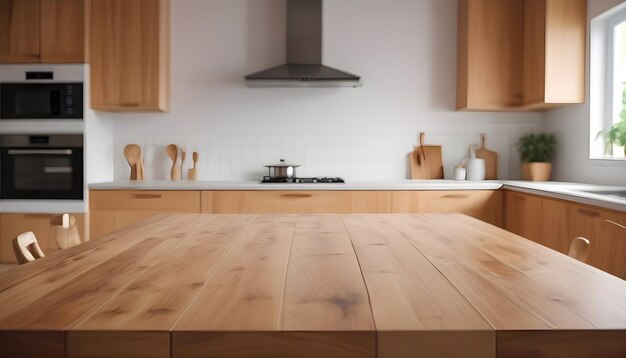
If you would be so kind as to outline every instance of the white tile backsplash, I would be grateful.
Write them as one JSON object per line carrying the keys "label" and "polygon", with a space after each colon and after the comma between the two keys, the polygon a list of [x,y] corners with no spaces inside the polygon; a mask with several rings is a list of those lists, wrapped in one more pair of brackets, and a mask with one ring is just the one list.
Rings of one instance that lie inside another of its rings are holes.
{"label": "white tile backsplash", "polygon": [[348,180],[400,179],[407,177],[407,154],[417,142],[419,131],[427,131],[427,143],[443,144],[443,156],[446,174],[465,156],[470,143],[479,143],[479,133],[487,132],[489,147],[500,154],[500,171],[503,177],[514,178],[519,175],[519,161],[515,147],[516,138],[530,131],[540,131],[543,127],[543,113],[486,113],[456,112],[454,107],[456,94],[456,0],[326,0],[324,10],[324,62],[328,65],[363,75],[365,86],[361,88],[288,88],[252,89],[244,86],[244,75],[284,62],[285,0],[187,0],[172,2],[172,54],[171,113],[123,114],[99,113],[97,117],[112,121],[114,129],[115,179],[126,179],[130,171],[122,155],[124,144],[138,143],[145,149],[147,179],[168,179],[170,165],[164,151],[166,145],[172,143],[183,145],[188,153],[188,167],[193,150],[200,152],[199,179],[258,179],[266,173],[264,166],[282,159],[303,165],[297,173],[302,176],[341,176]]}

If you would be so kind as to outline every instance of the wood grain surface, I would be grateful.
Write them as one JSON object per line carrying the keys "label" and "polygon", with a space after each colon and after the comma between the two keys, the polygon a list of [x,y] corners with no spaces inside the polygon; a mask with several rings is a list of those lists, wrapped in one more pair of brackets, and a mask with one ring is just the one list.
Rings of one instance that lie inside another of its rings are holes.
{"label": "wood grain surface", "polygon": [[338,357],[524,357],[528,356],[619,357],[626,356],[626,282],[567,256],[476,219],[460,214],[280,214],[245,215],[165,214],[107,236],[53,254],[0,275],[0,356],[55,357]]}

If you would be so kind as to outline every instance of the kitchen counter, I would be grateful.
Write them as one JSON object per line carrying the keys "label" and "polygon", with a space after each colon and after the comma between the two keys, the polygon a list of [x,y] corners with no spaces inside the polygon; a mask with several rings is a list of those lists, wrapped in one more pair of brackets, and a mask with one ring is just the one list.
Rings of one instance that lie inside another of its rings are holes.
{"label": "kitchen counter", "polygon": [[626,211],[626,199],[615,196],[594,194],[584,191],[603,190],[626,190],[626,187],[607,186],[558,182],[540,182],[518,181],[482,181],[478,182],[447,180],[407,180],[385,181],[348,181],[342,184],[262,184],[257,181],[186,181],[149,180],[145,181],[121,181],[93,184],[89,185],[89,190],[205,190],[209,191],[230,190],[291,190],[298,191],[321,190],[331,191],[386,190],[394,191],[437,190],[492,190],[505,189],[518,191],[602,207],[613,210]]}
{"label": "kitchen counter", "polygon": [[157,180],[153,181],[120,181],[90,185],[88,189],[97,190],[132,189],[137,190],[282,190],[306,191],[311,190],[329,190],[333,191],[352,190],[496,190],[502,188],[502,183],[497,181],[470,182],[466,181],[442,180],[408,180],[386,181],[349,181],[345,183],[295,184],[273,183],[259,183],[259,181],[190,181],[186,180],[178,181]]}
{"label": "kitchen counter", "polygon": [[626,282],[567,256],[496,227],[461,214],[367,215],[216,215],[186,214],[157,216],[113,234],[53,254],[0,275],[0,356],[86,357],[91,356],[280,357],[508,357],[516,356],[623,357],[626,352]]}

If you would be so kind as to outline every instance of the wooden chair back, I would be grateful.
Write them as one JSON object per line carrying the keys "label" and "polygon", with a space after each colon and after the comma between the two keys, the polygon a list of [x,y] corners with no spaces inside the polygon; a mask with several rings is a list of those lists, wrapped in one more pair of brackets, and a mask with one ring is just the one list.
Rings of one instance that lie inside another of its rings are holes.
{"label": "wooden chair back", "polygon": [[13,248],[19,265],[26,263],[36,260],[45,256],[41,249],[35,236],[33,232],[26,232],[13,239]]}
{"label": "wooden chair back", "polygon": [[568,255],[582,262],[586,262],[589,255],[589,251],[590,241],[582,237],[577,237],[571,243]]}
{"label": "wooden chair back", "polygon": [[53,235],[60,249],[64,249],[81,244],[81,239],[75,216],[65,213],[67,214],[58,215],[51,218],[50,223]]}

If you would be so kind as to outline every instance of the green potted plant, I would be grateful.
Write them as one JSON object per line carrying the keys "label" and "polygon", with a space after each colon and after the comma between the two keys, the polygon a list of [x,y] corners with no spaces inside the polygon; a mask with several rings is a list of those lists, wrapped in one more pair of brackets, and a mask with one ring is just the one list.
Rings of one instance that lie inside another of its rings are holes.
{"label": "green potted plant", "polygon": [[609,129],[600,131],[595,139],[602,137],[604,142],[604,150],[605,154],[611,156],[613,152],[613,145],[621,146],[624,151],[624,155],[626,156],[626,81],[624,87],[622,94],[622,104],[623,106],[621,112],[619,113],[620,121],[612,125]]}
{"label": "green potted plant", "polygon": [[550,161],[556,145],[556,140],[553,134],[529,134],[520,138],[517,145],[521,155],[522,163],[522,174],[524,180],[541,181],[548,181],[551,175],[552,165]]}

